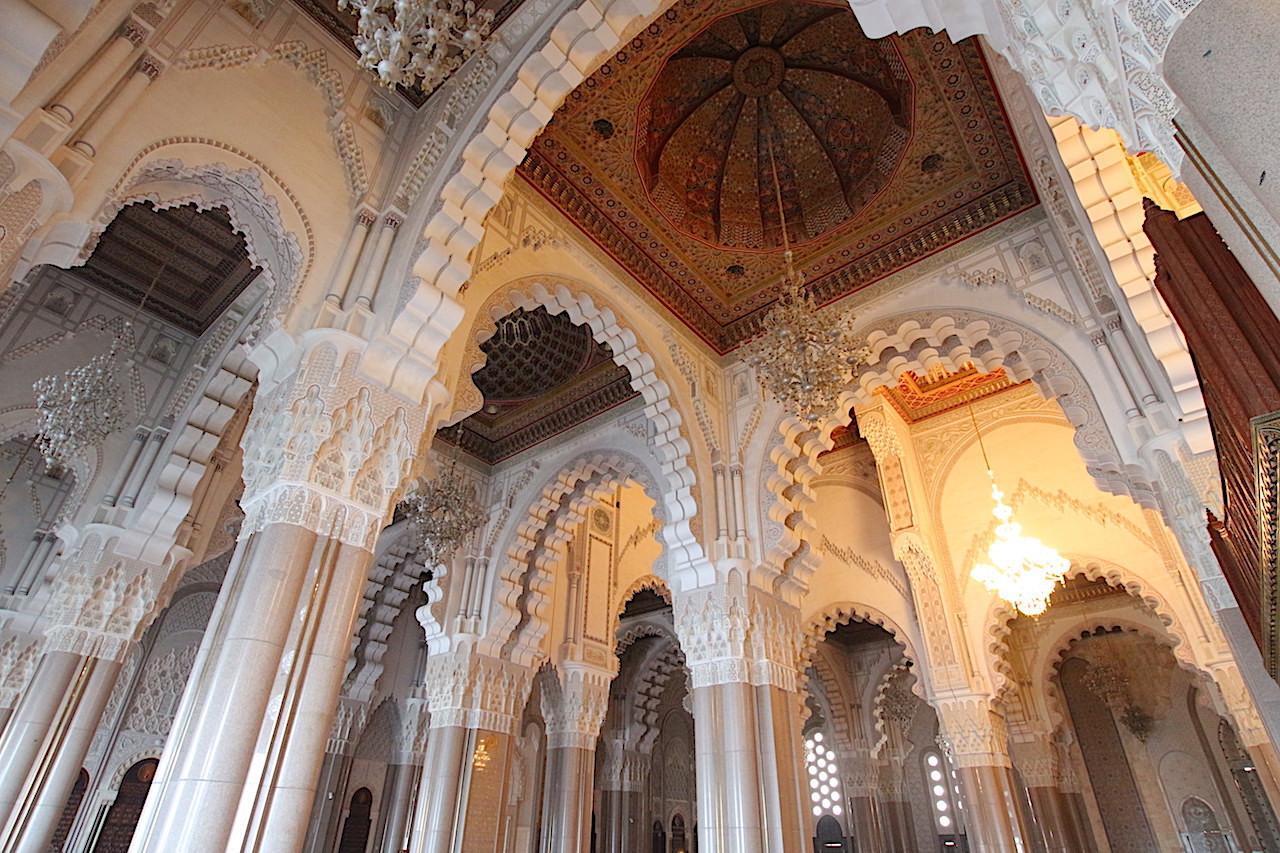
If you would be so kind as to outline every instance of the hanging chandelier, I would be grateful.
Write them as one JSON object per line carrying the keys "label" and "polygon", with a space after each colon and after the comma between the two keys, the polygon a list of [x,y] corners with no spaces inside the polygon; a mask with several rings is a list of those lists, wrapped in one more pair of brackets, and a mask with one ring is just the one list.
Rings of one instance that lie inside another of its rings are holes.
{"label": "hanging chandelier", "polygon": [[490,32],[494,18],[493,10],[478,9],[471,0],[365,0],[339,0],[338,5],[341,10],[353,10],[358,16],[358,28],[355,40],[361,66],[376,73],[380,81],[387,86],[420,84],[424,91],[431,92],[479,49]]}
{"label": "hanging chandelier", "polygon": [[994,539],[987,550],[988,561],[975,564],[972,570],[973,577],[1024,615],[1036,616],[1044,612],[1054,589],[1070,568],[1070,562],[1053,549],[1036,539],[1023,534],[1021,525],[1014,520],[1012,508],[1006,503],[988,459],[977,422],[970,404],[969,411],[990,482],[994,504],[992,513],[997,522]]}
{"label": "hanging chandelier", "polygon": [[755,370],[763,389],[794,415],[812,424],[832,415],[844,390],[853,379],[858,366],[867,362],[871,352],[853,334],[851,313],[835,319],[821,316],[815,299],[804,287],[803,275],[795,271],[773,147],[770,139],[769,152],[776,199],[780,218],[785,267],[782,295],[764,318],[761,333],[746,345],[744,358]]}
{"label": "hanging chandelier", "polygon": [[[96,446],[124,426],[123,393],[117,378],[121,368],[132,363],[132,353],[121,361],[121,356],[133,343],[133,327],[178,250],[176,241],[155,273],[142,297],[113,338],[107,353],[95,356],[83,364],[61,373],[43,377],[33,384],[38,420],[35,442],[48,468],[64,468],[84,449]],[[193,207],[186,225],[190,223],[199,212]]]}
{"label": "hanging chandelier", "polygon": [[65,468],[82,449],[96,446],[107,437],[122,428],[124,412],[121,389],[116,378],[117,360],[123,335],[117,335],[113,340],[109,351],[63,373],[44,377],[33,383],[38,420],[36,444],[48,468]]}
{"label": "hanging chandelier", "polygon": [[[439,468],[435,477],[422,483],[404,499],[404,504],[419,557],[429,569],[447,564],[469,536],[484,522],[487,514],[478,501],[474,484],[458,467],[456,451],[451,451],[447,465]],[[456,436],[461,425],[454,425]]]}

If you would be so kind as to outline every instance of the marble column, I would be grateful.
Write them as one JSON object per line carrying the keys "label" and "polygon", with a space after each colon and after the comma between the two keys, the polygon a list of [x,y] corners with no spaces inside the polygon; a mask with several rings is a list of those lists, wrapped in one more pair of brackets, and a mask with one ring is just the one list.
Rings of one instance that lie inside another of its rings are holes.
{"label": "marble column", "polygon": [[112,97],[103,109],[82,130],[72,147],[91,158],[95,156],[102,143],[122,120],[128,115],[152,81],[159,76],[161,69],[159,62],[152,56],[144,55],[137,63],[121,90]]}
{"label": "marble column", "polygon": [[548,748],[546,798],[547,808],[544,815],[544,849],[565,853],[591,853],[590,838],[594,772],[594,750],[575,745],[556,745],[554,740]]}
{"label": "marble column", "polygon": [[706,850],[731,850],[743,853],[805,849],[811,834],[802,770],[803,751],[798,712],[797,680],[799,621],[797,609],[771,595],[744,587],[737,580],[685,592],[675,598],[676,626],[690,671],[692,707],[696,728],[695,746],[699,844]]}
{"label": "marble column", "polygon": [[356,299],[356,305],[364,308],[370,309],[382,277],[394,238],[403,219],[401,215],[393,212],[385,214],[369,264],[363,271]]}
{"label": "marble column", "polygon": [[341,820],[345,805],[345,797],[351,765],[351,756],[343,749],[330,749],[325,752],[304,844],[302,848],[303,853],[326,853],[334,848],[338,838]]}
{"label": "marble column", "polygon": [[393,764],[388,767],[386,779],[387,794],[384,798],[383,816],[380,820],[383,826],[380,842],[374,849],[383,853],[401,853],[408,849],[407,834],[415,790],[418,786],[422,766],[413,764]]}
{"label": "marble column", "polygon": [[418,806],[413,822],[410,849],[413,853],[453,853],[455,832],[459,828],[459,810],[462,803],[462,787],[467,774],[470,756],[467,751],[468,728],[458,725],[431,727],[429,735],[418,797]]}
{"label": "marble column", "polygon": [[26,692],[20,699],[0,740],[0,814],[8,815],[12,812],[31,769],[37,759],[50,728],[61,712],[66,693],[85,663],[81,656],[68,652],[51,652],[45,654],[37,666]]}
{"label": "marble column", "polygon": [[592,806],[594,791],[595,747],[608,708],[608,689],[613,673],[569,660],[561,664],[560,679],[542,693],[543,714],[546,724],[548,749],[543,818],[544,848],[562,853],[590,853]]}
{"label": "marble column", "polygon": [[288,648],[290,658],[277,676],[271,702],[274,713],[263,721],[254,761],[244,787],[238,822],[247,816],[248,824],[243,834],[235,833],[232,838],[246,850],[292,852],[298,839],[305,837],[323,759],[338,708],[338,698],[350,650],[357,608],[367,582],[373,552],[350,544],[328,539],[320,553],[317,567],[297,606],[303,621],[296,626]]}
{"label": "marble column", "polygon": [[1035,786],[1028,789],[1037,831],[1047,853],[1075,853],[1089,849],[1084,837],[1080,834],[1082,827],[1077,823],[1068,794],[1055,786]]}
{"label": "marble column", "polygon": [[[135,834],[133,850],[160,853],[182,849],[220,849],[228,843],[241,792],[255,754],[257,736],[273,692],[273,686],[318,535],[310,530],[290,524],[275,524],[240,540],[223,584],[219,606],[205,634],[200,657],[190,679]],[[198,811],[187,806],[196,801],[202,805]]]}
{"label": "marble column", "polygon": [[0,848],[18,853],[44,853],[60,820],[121,668],[120,661],[91,658],[80,659],[75,677],[63,698],[56,723],[47,734],[41,747],[41,753],[28,775],[18,801],[12,809],[0,837]]}
{"label": "marble column", "polygon": [[376,215],[368,210],[359,210],[355,223],[338,263],[326,301],[337,307],[342,307],[350,288],[357,263],[364,251],[370,230],[376,221]]}
{"label": "marble column", "polygon": [[72,83],[49,104],[48,111],[70,125],[82,114],[92,98],[104,86],[114,81],[129,59],[135,49],[143,43],[147,32],[135,21],[127,20],[120,27],[113,38],[97,56],[89,61]]}
{"label": "marble column", "polygon": [[1031,831],[1023,817],[1009,755],[1004,719],[993,711],[988,696],[970,695],[935,702],[942,736],[950,743],[953,765],[958,775],[966,812],[965,822],[971,850],[975,853],[1004,853],[1030,850]]}
{"label": "marble column", "polygon": [[[410,835],[412,853],[450,853],[473,842],[464,838],[469,822],[481,822],[495,833],[489,845],[497,844],[500,820],[490,820],[492,815],[480,815],[480,811],[500,812],[505,801],[500,797],[512,755],[511,742],[528,699],[533,672],[523,665],[477,653],[469,644],[458,644],[453,650],[428,657],[421,695],[409,701],[425,701],[430,720],[421,777]],[[478,743],[485,742],[490,767],[477,770],[473,765]],[[485,790],[476,795],[471,782],[477,773]],[[475,849],[489,849],[482,844]]]}

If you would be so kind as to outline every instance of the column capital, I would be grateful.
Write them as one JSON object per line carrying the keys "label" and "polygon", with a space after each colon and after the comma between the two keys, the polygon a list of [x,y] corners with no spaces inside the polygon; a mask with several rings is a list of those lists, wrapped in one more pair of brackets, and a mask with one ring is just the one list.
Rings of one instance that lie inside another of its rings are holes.
{"label": "column capital", "polygon": [[116,547],[123,541],[116,538],[123,531],[109,526],[93,526],[84,533],[83,542],[63,563],[57,575],[46,612],[45,651],[60,651],[117,662],[123,661],[133,643],[139,640],[167,600],[171,569],[187,555],[185,549],[173,549],[162,566],[120,554]]}
{"label": "column capital", "polygon": [[983,766],[1011,767],[1007,731],[1004,718],[994,711],[989,697],[983,694],[938,699],[933,701],[939,720],[939,739],[957,768]]}
{"label": "column capital", "polygon": [[1012,763],[1028,787],[1061,788],[1061,775],[1060,771],[1062,764],[1059,746],[1053,741],[1050,733],[1041,732],[1029,739],[1014,740],[1010,746]]}
{"label": "column capital", "polygon": [[601,789],[628,792],[644,792],[648,774],[650,755],[643,751],[629,746],[623,738],[609,738],[604,741],[604,752],[598,784]]}
{"label": "column capital", "polygon": [[410,697],[401,704],[400,730],[396,733],[397,740],[393,747],[391,763],[406,765],[422,765],[425,758],[430,719],[430,715],[427,700],[416,697]]}
{"label": "column capital", "polygon": [[613,673],[594,667],[567,663],[561,665],[557,678],[545,684],[541,697],[548,741],[550,748],[576,748],[590,750],[594,748],[608,709],[610,683]]}
{"label": "column capital", "polygon": [[675,598],[675,624],[695,688],[735,682],[776,686],[789,692],[798,692],[802,637],[799,609],[764,591],[728,583],[681,592]]}
{"label": "column capital", "polygon": [[127,40],[135,47],[141,46],[145,41],[149,33],[147,29],[138,22],[131,18],[124,21],[116,31],[118,36]]}
{"label": "column capital", "polygon": [[156,57],[152,54],[146,52],[138,61],[135,66],[136,72],[145,75],[153,81],[160,75],[164,67],[163,63]]}
{"label": "column capital", "polygon": [[463,649],[459,649],[429,657],[420,697],[425,700],[430,713],[430,728],[458,727],[484,729],[510,735],[517,735],[520,719],[532,684],[533,672],[527,667]]}
{"label": "column capital", "polygon": [[244,451],[243,539],[275,523],[295,524],[370,552],[407,482],[416,447],[424,429],[429,406],[416,405],[364,380],[355,372],[355,348],[349,334],[317,335],[301,347],[281,331],[267,345],[282,342],[282,356],[260,374],[260,385],[241,445]]}
{"label": "column capital", "polygon": [[356,221],[359,226],[368,229],[377,221],[377,214],[373,211],[367,208],[362,208],[357,212]]}
{"label": "column capital", "polygon": [[347,696],[340,696],[336,713],[331,728],[331,732],[326,747],[326,753],[337,755],[350,755],[368,719],[369,706],[365,701]]}
{"label": "column capital", "polygon": [[17,702],[27,689],[44,647],[44,640],[38,636],[13,634],[5,638],[0,644],[0,709],[8,709],[16,707]]}
{"label": "column capital", "polygon": [[1210,667],[1212,676],[1220,691],[1225,708],[1235,726],[1239,742],[1247,748],[1270,743],[1270,739],[1264,723],[1238,665],[1234,661]]}

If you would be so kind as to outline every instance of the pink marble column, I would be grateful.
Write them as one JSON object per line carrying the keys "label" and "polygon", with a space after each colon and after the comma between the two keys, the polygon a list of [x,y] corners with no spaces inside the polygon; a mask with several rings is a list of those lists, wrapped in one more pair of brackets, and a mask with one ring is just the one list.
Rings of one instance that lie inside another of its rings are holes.
{"label": "pink marble column", "polygon": [[258,735],[274,690],[275,679],[318,537],[315,532],[290,524],[275,524],[239,542],[212,617],[135,834],[132,850],[142,853],[221,849],[227,845],[246,778],[255,757]]}
{"label": "pink marble column", "polygon": [[316,554],[316,570],[296,607],[299,617],[270,701],[274,712],[263,721],[255,756],[240,803],[240,820],[248,819],[245,831],[232,837],[241,847],[258,851],[293,851],[306,833],[321,768],[338,705],[338,698],[348,658],[357,608],[367,581],[372,554],[365,549],[328,539]]}
{"label": "pink marble column", "polygon": [[418,807],[414,817],[410,848],[411,853],[453,853],[455,833],[462,829],[458,824],[459,810],[462,800],[462,787],[467,775],[468,755],[466,749],[469,730],[461,726],[432,727],[429,736],[418,798]]}
{"label": "pink marble column", "polygon": [[1072,812],[1072,807],[1067,794],[1056,787],[1037,786],[1028,789],[1038,836],[1043,842],[1045,850],[1049,853],[1075,853],[1088,850],[1089,846]]}
{"label": "pink marble column", "polygon": [[38,758],[51,726],[62,713],[67,691],[84,666],[84,658],[68,652],[52,652],[44,655],[37,667],[26,692],[19,701],[0,740],[0,814],[8,815],[13,811],[32,768]]}
{"label": "pink marble column", "polygon": [[966,826],[971,850],[975,853],[1006,853],[1030,850],[1031,833],[1025,824],[1019,809],[1015,787],[1016,783],[1010,767],[995,765],[963,765],[957,768],[966,808]]}
{"label": "pink marble column", "polygon": [[56,717],[39,746],[39,753],[26,776],[19,799],[13,806],[0,837],[0,848],[25,853],[44,853],[52,836],[83,763],[120,670],[120,662],[78,657],[75,676],[62,698]]}

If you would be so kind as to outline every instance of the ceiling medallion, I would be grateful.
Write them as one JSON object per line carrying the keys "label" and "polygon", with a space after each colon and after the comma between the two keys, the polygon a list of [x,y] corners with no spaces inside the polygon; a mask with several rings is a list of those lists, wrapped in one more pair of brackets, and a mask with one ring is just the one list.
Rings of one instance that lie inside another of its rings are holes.
{"label": "ceiling medallion", "polygon": [[[415,542],[418,556],[429,569],[433,570],[448,563],[465,541],[484,521],[486,512],[477,500],[475,485],[457,466],[457,449],[448,450],[449,459],[447,464],[438,470],[436,476],[422,483],[404,499],[404,505]],[[455,447],[459,438],[455,434],[451,443]]]}
{"label": "ceiling medallion", "polygon": [[869,352],[852,331],[853,315],[849,314],[836,318],[821,316],[814,297],[804,289],[803,277],[794,268],[792,251],[788,241],[785,207],[781,203],[781,190],[772,149],[769,145],[768,150],[775,192],[778,196],[785,265],[784,292],[765,317],[760,335],[747,344],[745,359],[755,370],[763,388],[796,417],[812,424],[834,414],[840,397],[853,378],[857,367],[869,360]]}
{"label": "ceiling medallion", "polygon": [[355,11],[359,20],[355,42],[361,66],[375,72],[382,84],[411,86],[420,79],[423,91],[431,91],[446,79],[480,48],[492,28],[494,13],[490,10],[478,10],[471,0],[338,0],[339,9]]}
{"label": "ceiling medallion", "polygon": [[1021,526],[1013,518],[1013,510],[1005,501],[989,462],[971,404],[969,411],[990,482],[994,505],[991,513],[998,522],[994,539],[988,549],[988,562],[975,564],[971,576],[1024,615],[1035,616],[1042,614],[1047,608],[1051,594],[1070,568],[1070,562],[1055,550],[1034,538],[1023,535]]}

